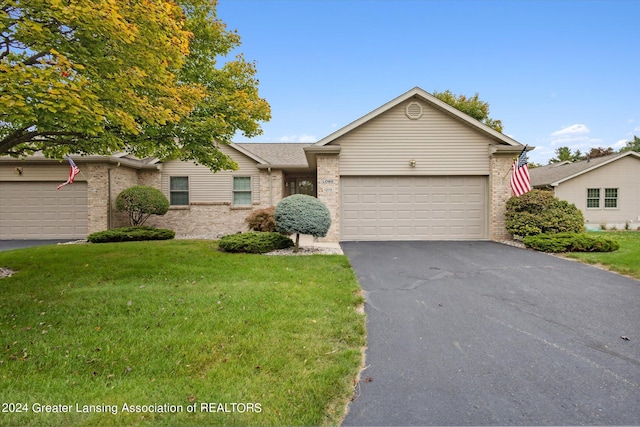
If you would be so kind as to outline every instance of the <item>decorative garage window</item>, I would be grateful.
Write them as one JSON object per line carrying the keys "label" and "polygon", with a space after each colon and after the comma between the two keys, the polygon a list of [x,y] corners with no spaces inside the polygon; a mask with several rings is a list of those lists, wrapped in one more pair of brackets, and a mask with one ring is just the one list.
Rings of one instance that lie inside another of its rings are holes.
{"label": "decorative garage window", "polygon": [[607,208],[618,208],[618,189],[616,188],[606,188],[605,191],[604,207]]}
{"label": "decorative garage window", "polygon": [[189,181],[188,177],[175,177],[170,177],[170,205],[175,206],[189,206]]}
{"label": "decorative garage window", "polygon": [[599,208],[600,206],[600,189],[598,188],[590,188],[588,189],[587,190],[587,208]]}
{"label": "decorative garage window", "polygon": [[233,177],[233,205],[238,206],[249,206],[252,204],[251,183],[251,177]]}

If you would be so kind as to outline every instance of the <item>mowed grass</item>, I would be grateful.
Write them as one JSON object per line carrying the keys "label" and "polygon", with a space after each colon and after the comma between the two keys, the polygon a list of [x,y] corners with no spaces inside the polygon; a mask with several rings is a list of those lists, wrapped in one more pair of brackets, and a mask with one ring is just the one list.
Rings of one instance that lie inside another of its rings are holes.
{"label": "mowed grass", "polygon": [[[339,424],[361,363],[361,349],[365,342],[364,316],[355,310],[363,302],[356,279],[345,256],[269,256],[219,253],[215,241],[166,241],[79,245],[61,245],[0,252],[0,265],[18,272],[12,277],[0,279],[0,383],[0,425],[314,425]],[[62,410],[69,404],[69,413],[44,413],[37,410]],[[134,411],[122,411],[125,404]]]}
{"label": "mowed grass", "polygon": [[600,265],[610,270],[639,279],[640,279],[640,231],[608,231],[606,232],[593,232],[595,234],[616,240],[620,243],[620,247],[617,251],[605,253],[577,253],[579,252],[565,254],[566,257],[579,260],[586,263]]}

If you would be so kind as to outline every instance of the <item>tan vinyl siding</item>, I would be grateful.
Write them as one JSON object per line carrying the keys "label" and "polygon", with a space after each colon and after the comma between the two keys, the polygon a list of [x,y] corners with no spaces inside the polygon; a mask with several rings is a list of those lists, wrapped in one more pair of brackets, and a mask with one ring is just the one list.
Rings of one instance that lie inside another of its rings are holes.
{"label": "tan vinyl siding", "polygon": [[[640,221],[640,167],[640,160],[630,155],[559,184],[555,192],[556,197],[573,203],[583,212],[586,222],[593,225],[606,224],[624,224],[629,221],[631,227],[635,229]],[[605,188],[618,188],[618,208],[604,208]],[[599,208],[586,208],[588,188],[600,189],[600,199]]]}
{"label": "tan vinyl siding", "polygon": [[259,171],[254,160],[226,146],[221,146],[221,151],[231,156],[238,165],[238,171],[221,171],[214,173],[204,166],[177,160],[164,162],[162,170],[162,191],[169,198],[169,177],[174,176],[189,176],[189,203],[232,203],[232,194],[233,176],[250,176],[252,180],[252,203],[260,203],[260,182]]}
{"label": "tan vinyl siding", "polygon": [[[405,113],[406,105],[418,101],[411,99],[397,106],[332,142],[341,145],[340,160],[340,175],[489,175],[488,145],[495,142],[445,113],[422,102],[423,115],[417,120],[409,119]],[[409,167],[409,160],[415,160],[416,164],[414,168]]]}
{"label": "tan vinyl siding", "polygon": [[[19,182],[36,181],[52,181],[62,183],[68,179],[70,167],[68,163],[54,164],[22,164],[18,163],[0,164],[0,182],[15,181]],[[76,162],[81,172],[75,177],[74,181],[86,181],[85,166],[81,163]],[[22,173],[18,174],[15,168],[21,168]]]}

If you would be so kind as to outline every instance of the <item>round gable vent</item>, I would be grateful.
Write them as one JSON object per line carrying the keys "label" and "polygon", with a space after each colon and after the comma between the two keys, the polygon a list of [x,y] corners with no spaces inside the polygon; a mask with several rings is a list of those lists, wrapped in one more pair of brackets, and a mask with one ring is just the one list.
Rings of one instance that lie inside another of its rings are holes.
{"label": "round gable vent", "polygon": [[420,118],[423,114],[423,108],[421,104],[417,102],[411,102],[406,106],[406,110],[405,111],[406,115],[409,119],[416,120]]}

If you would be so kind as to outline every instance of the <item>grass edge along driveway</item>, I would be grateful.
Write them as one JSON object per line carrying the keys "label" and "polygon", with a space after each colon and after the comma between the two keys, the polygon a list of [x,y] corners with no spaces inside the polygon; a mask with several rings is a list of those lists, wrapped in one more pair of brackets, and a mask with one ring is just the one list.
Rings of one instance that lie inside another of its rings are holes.
{"label": "grass edge along driveway", "polygon": [[640,280],[640,239],[640,231],[608,231],[604,232],[591,232],[595,235],[607,237],[620,242],[620,247],[617,251],[601,253],[602,252],[588,252],[582,253],[578,252],[561,254],[561,256],[579,261],[585,263],[601,267],[607,270],[616,272]]}
{"label": "grass edge along driveway", "polygon": [[51,246],[38,247],[0,253],[0,265],[18,272],[11,277],[0,279],[0,377],[2,384],[0,391],[0,425],[339,425],[361,364],[361,350],[365,343],[365,318],[355,310],[363,302],[357,280],[345,256],[330,255],[278,257],[220,253],[214,241],[177,241]]}

